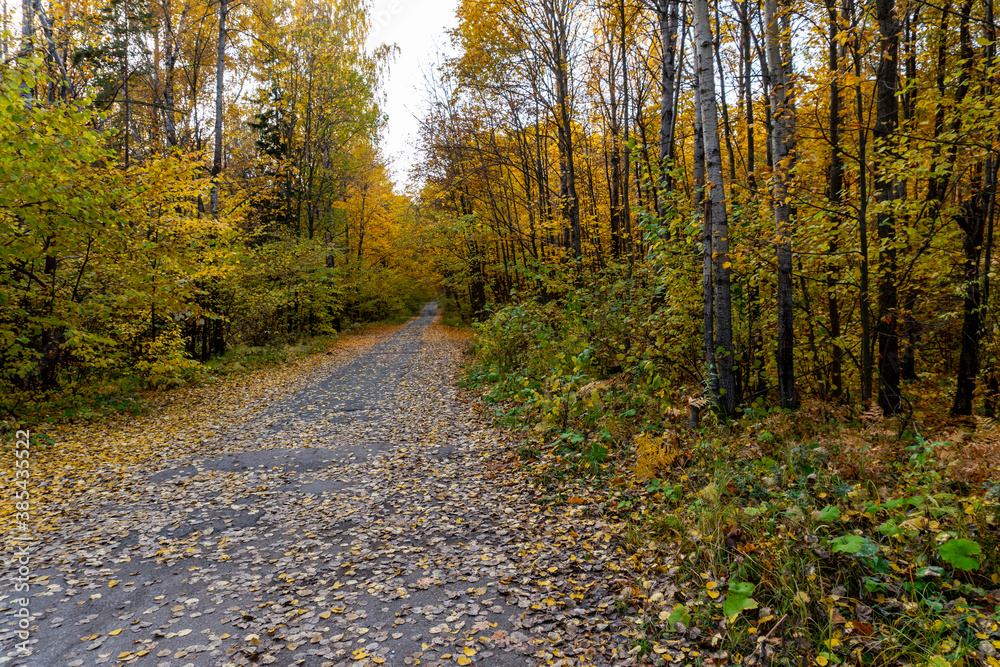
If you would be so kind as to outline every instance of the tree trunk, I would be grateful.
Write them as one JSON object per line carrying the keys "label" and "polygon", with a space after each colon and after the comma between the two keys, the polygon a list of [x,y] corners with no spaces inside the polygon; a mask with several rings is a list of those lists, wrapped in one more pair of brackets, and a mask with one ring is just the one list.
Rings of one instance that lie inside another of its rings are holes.
{"label": "tree trunk", "polygon": [[879,382],[878,401],[886,416],[901,412],[898,316],[898,297],[896,279],[897,261],[895,245],[895,215],[892,209],[895,201],[905,196],[905,184],[897,180],[889,171],[895,152],[892,145],[896,140],[899,110],[897,94],[898,82],[898,47],[901,25],[895,14],[895,0],[877,0],[876,7],[881,40],[881,56],[876,78],[876,97],[877,115],[873,136],[881,153],[876,187],[879,193],[879,200],[883,207],[877,217],[877,230],[879,241],[878,315],[876,331],[879,352],[878,367]]}
{"label": "tree trunk", "polygon": [[967,205],[963,214],[957,217],[957,221],[964,233],[963,242],[964,262],[963,266],[964,282],[962,287],[963,307],[963,321],[960,340],[960,354],[955,397],[951,412],[955,415],[971,415],[979,369],[979,344],[982,330],[981,293],[979,270],[985,226],[986,211],[978,195],[973,202]]}
{"label": "tree trunk", "polygon": [[556,105],[556,125],[560,158],[561,204],[563,218],[567,227],[569,245],[576,260],[582,259],[582,244],[579,202],[576,189],[574,145],[571,112],[570,66],[569,59],[572,3],[567,0],[546,0],[542,3],[546,30],[550,40],[551,58],[549,64],[555,81]]}
{"label": "tree trunk", "polygon": [[[919,4],[911,14],[907,11],[904,16],[903,35],[906,54],[904,92],[902,96],[902,106],[905,138],[905,150],[909,151],[912,145],[910,138],[914,130],[917,95],[917,27],[919,23]],[[900,358],[900,372],[901,380],[918,380],[916,372],[916,354],[919,325],[914,315],[918,297],[917,289],[911,285],[904,293],[902,309],[900,315],[902,320],[901,337],[903,347]]]}
{"label": "tree trunk", "polygon": [[610,159],[605,153],[605,160],[610,170],[609,183],[611,250],[614,261],[620,261],[624,249],[623,234],[624,229],[621,202],[621,166],[620,153],[621,149],[619,115],[619,108],[617,79],[615,69],[615,45],[609,33],[608,44],[608,74],[609,78],[608,93],[609,111],[608,115],[611,149]]}
{"label": "tree trunk", "polygon": [[222,169],[223,121],[223,106],[226,30],[226,23],[228,7],[228,0],[219,0],[219,22],[216,78],[215,121],[215,130],[212,173],[213,182],[211,192],[211,213],[213,218],[218,217],[219,194],[218,177]]}
{"label": "tree trunk", "polygon": [[33,48],[34,26],[34,7],[33,0],[22,0],[21,7],[22,14],[20,55],[23,57],[28,55]]}
{"label": "tree trunk", "polygon": [[[873,365],[872,360],[870,301],[870,282],[867,215],[868,196],[867,177],[867,134],[864,92],[862,82],[862,63],[861,38],[860,31],[856,31],[854,39],[851,44],[854,73],[859,82],[855,87],[855,110],[858,128],[857,148],[858,172],[858,208],[857,215],[860,252],[860,278],[859,293],[861,336],[861,361],[860,368],[862,401],[870,401],[873,393],[872,382]],[[853,0],[845,0],[845,12],[852,27],[857,27],[859,21]]]}
{"label": "tree trunk", "polygon": [[[956,385],[956,392],[952,413],[956,415],[970,415],[979,373],[979,348],[983,333],[983,309],[988,306],[989,290],[989,275],[992,251],[998,164],[995,155],[987,156],[983,169],[982,189],[973,196],[962,215],[958,216],[957,221],[963,232],[964,275],[963,296],[963,323],[961,337],[961,347]],[[992,1],[986,3],[987,43],[984,47],[983,59],[989,67],[995,64],[995,43],[996,34]],[[973,66],[968,31],[964,29],[962,37],[962,49],[967,73]],[[996,392],[996,380],[991,372],[987,382],[987,403],[993,408]],[[991,94],[992,81],[985,80],[981,92],[984,97]],[[980,265],[985,240],[986,264],[980,284]],[[963,7],[963,25],[969,16]],[[963,76],[962,87],[967,87],[969,82]]]}
{"label": "tree trunk", "polygon": [[753,55],[751,49],[749,13],[748,0],[742,0],[739,4],[740,11],[741,35],[740,41],[741,63],[744,73],[742,79],[742,94],[744,98],[745,126],[747,149],[746,165],[747,175],[747,184],[751,191],[756,190],[755,163],[754,122],[752,84],[751,80]]}
{"label": "tree trunk", "polygon": [[[840,72],[839,45],[838,37],[840,30],[836,0],[827,0],[827,8],[829,19],[829,69],[831,78],[830,89],[829,134],[831,153],[828,180],[828,197],[832,211],[831,216],[831,233],[836,235],[841,225],[841,207],[844,171],[840,143],[840,116],[841,102],[839,84],[837,78]],[[841,346],[841,327],[838,296],[836,291],[840,280],[840,269],[838,261],[835,256],[827,265],[827,298],[829,329],[831,348],[830,395],[835,398],[841,397],[843,390],[843,358],[844,352]],[[830,252],[835,255],[839,246],[835,235],[830,245]]]}
{"label": "tree trunk", "polygon": [[623,112],[622,117],[623,149],[620,157],[621,161],[622,183],[621,216],[626,252],[630,266],[634,264],[635,256],[634,241],[631,224],[630,187],[630,171],[629,130],[630,104],[627,39],[627,21],[625,0],[619,0],[620,18],[620,46],[622,58],[622,102]]}
{"label": "tree trunk", "polygon": [[[178,143],[176,124],[176,101],[175,93],[176,65],[180,54],[176,38],[171,6],[170,2],[164,0],[160,4],[162,14],[161,21],[163,25],[164,57],[163,100],[164,108],[162,113],[165,137],[170,147],[176,147]],[[188,9],[186,5],[181,14],[178,28],[183,30]]]}
{"label": "tree trunk", "polygon": [[713,313],[712,252],[712,233],[710,212],[705,197],[705,157],[701,103],[696,69],[694,85],[694,106],[695,116],[693,164],[694,202],[696,210],[700,207],[702,211],[703,222],[702,227],[702,276],[703,298],[703,339],[707,377],[707,387],[709,396],[713,401],[718,394],[718,376],[716,368],[713,325],[714,321]]}
{"label": "tree trunk", "polygon": [[732,137],[732,128],[729,115],[726,88],[725,74],[721,57],[722,23],[718,1],[715,5],[715,13],[716,31],[713,42],[713,48],[714,56],[719,73],[719,100],[721,104],[723,132],[729,165],[730,184],[735,184],[737,179],[736,174],[736,163]]}
{"label": "tree trunk", "polygon": [[771,141],[774,158],[773,179],[773,210],[777,250],[777,311],[778,319],[777,352],[777,369],[780,404],[783,408],[794,408],[797,404],[794,369],[794,326],[791,227],[791,212],[789,188],[790,172],[794,164],[794,144],[795,116],[788,72],[791,54],[782,52],[776,0],[764,0],[766,28],[765,36],[771,86],[772,128]]}
{"label": "tree trunk", "polygon": [[728,255],[728,218],[722,172],[722,163],[713,64],[713,44],[707,0],[693,0],[699,95],[702,115],[702,132],[705,148],[707,199],[707,209],[710,213],[712,234],[713,304],[717,371],[719,385],[715,401],[717,409],[725,416],[733,415],[737,402],[733,364],[731,282],[730,262]]}
{"label": "tree trunk", "polygon": [[131,109],[130,88],[129,84],[130,80],[129,37],[129,30],[130,20],[128,7],[126,4],[123,8],[124,14],[124,40],[125,44],[123,64],[123,84],[124,106],[124,129],[123,133],[124,143],[124,167],[128,169],[130,162]]}
{"label": "tree trunk", "polygon": [[[962,287],[963,307],[963,322],[960,341],[960,353],[952,415],[971,415],[979,365],[978,352],[982,323],[980,310],[981,296],[979,281],[979,264],[984,228],[984,212],[979,196],[974,195],[965,205],[963,213],[955,218],[963,233],[963,283]],[[957,112],[967,95],[970,87],[972,73],[975,67],[970,28],[971,0],[965,0],[960,15],[960,62],[962,70],[955,96],[956,113],[950,129],[957,134],[961,129],[961,115]],[[956,145],[949,147],[948,163],[949,171],[953,169],[957,152]],[[938,185],[936,192],[942,200],[947,190],[947,181]],[[983,173],[990,173],[988,167]]]}
{"label": "tree trunk", "polygon": [[[676,125],[675,106],[675,75],[678,25],[678,0],[659,0],[658,9],[661,44],[663,56],[661,75],[661,93],[659,147],[659,156],[661,169],[665,175],[673,157],[674,135]],[[669,190],[672,186],[670,179],[665,177],[664,184]],[[658,215],[663,216],[665,211],[660,210]]]}

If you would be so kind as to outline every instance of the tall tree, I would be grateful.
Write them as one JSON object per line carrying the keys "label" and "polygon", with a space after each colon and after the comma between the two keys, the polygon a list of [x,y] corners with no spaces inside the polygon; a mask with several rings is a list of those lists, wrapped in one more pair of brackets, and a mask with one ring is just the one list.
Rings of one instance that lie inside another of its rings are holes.
{"label": "tall tree", "polygon": [[737,402],[733,351],[731,276],[731,260],[729,256],[729,235],[728,216],[722,171],[722,157],[713,63],[714,50],[707,0],[693,0],[697,78],[702,119],[702,133],[705,151],[706,195],[706,212],[711,221],[712,236],[711,253],[712,257],[714,332],[716,371],[718,378],[718,393],[714,398],[718,411],[724,415],[733,415]]}
{"label": "tall tree", "polygon": [[694,106],[693,171],[694,201],[696,210],[700,208],[702,213],[701,243],[702,275],[702,310],[703,342],[705,365],[708,375],[706,379],[709,398],[715,400],[718,395],[718,376],[715,357],[713,269],[713,241],[710,208],[705,197],[705,153],[700,86],[698,82],[698,74],[697,67],[694,76]]}
{"label": "tall tree", "polygon": [[211,195],[211,213],[213,217],[218,217],[219,195],[219,188],[218,177],[222,170],[223,127],[224,117],[224,92],[226,41],[226,22],[228,11],[228,0],[219,0],[218,36],[216,70],[215,121],[213,159],[211,173],[213,180]]}
{"label": "tall tree", "polygon": [[893,415],[901,411],[898,316],[897,255],[895,244],[896,232],[896,215],[894,209],[896,202],[905,197],[906,183],[895,175],[893,162],[896,154],[895,146],[899,112],[898,93],[898,49],[901,26],[895,10],[895,0],[876,0],[876,10],[881,40],[879,64],[876,75],[876,122],[872,133],[881,157],[876,182],[880,205],[876,223],[879,243],[878,315],[876,331],[879,353],[878,368],[879,384],[878,403],[886,414]]}
{"label": "tall tree", "polygon": [[[675,71],[677,67],[678,15],[679,0],[657,0],[657,9],[662,55],[660,79],[661,98],[660,109],[659,148],[660,168],[665,171],[669,169],[674,150],[674,135],[676,127],[676,78]],[[661,209],[660,216],[665,213]]]}
{"label": "tall tree", "polygon": [[[841,119],[841,99],[839,77],[841,73],[840,56],[841,47],[837,0],[826,0],[828,19],[828,64],[830,75],[829,106],[829,127],[830,159],[827,196],[830,202],[830,231],[833,238],[829,246],[831,255],[836,255],[839,248],[837,237],[841,224],[841,205],[844,186],[844,165],[840,141]],[[841,337],[840,306],[837,290],[840,277],[839,261],[835,256],[828,265],[826,280],[829,329],[831,344],[830,394],[839,399],[843,390],[843,351]]]}
{"label": "tall tree", "polygon": [[[996,157],[991,152],[977,169],[979,182],[973,185],[955,220],[962,232],[962,247],[963,255],[961,292],[962,296],[962,320],[955,396],[951,412],[956,415],[970,415],[980,369],[979,349],[983,328],[983,293],[988,290],[988,275],[983,283],[980,276],[983,247],[988,226],[992,220],[995,204],[997,165]],[[961,108],[969,93],[976,67],[970,27],[971,1],[965,0],[960,15],[960,74],[955,96],[956,114],[952,124],[952,130],[956,135],[962,126]],[[994,57],[990,49],[994,37],[992,1],[986,0],[988,32],[985,46],[985,61],[995,66]],[[984,80],[980,92],[985,99],[990,93],[990,83]],[[957,153],[952,147],[949,162],[953,164]]]}
{"label": "tall tree", "polygon": [[783,35],[788,33],[788,9],[783,7],[779,14],[776,0],[763,0],[766,26],[765,36],[770,79],[770,98],[772,111],[771,142],[774,159],[773,176],[773,210],[778,273],[777,290],[778,333],[777,338],[777,369],[780,403],[783,408],[794,408],[797,404],[794,369],[794,320],[793,295],[790,172],[794,165],[795,115],[789,72],[792,54],[782,52]]}

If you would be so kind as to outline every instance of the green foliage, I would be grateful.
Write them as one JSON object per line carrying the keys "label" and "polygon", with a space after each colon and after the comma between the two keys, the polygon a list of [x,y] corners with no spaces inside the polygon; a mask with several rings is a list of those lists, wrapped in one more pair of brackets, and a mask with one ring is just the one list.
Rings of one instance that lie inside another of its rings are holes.
{"label": "green foliage", "polygon": [[[680,591],[701,590],[701,595],[683,594],[685,603],[659,610],[651,604],[641,619],[646,644],[676,640],[675,625],[717,627],[720,616],[728,623],[715,644],[735,654],[770,632],[786,646],[809,646],[808,654],[827,664],[848,661],[853,650],[865,664],[887,654],[903,662],[922,658],[913,649],[924,645],[954,661],[977,652],[976,632],[1000,618],[987,593],[1000,581],[996,528],[1000,515],[998,498],[946,478],[956,461],[950,445],[911,437],[903,442],[876,417],[864,416],[869,426],[817,419],[813,405],[797,413],[748,407],[743,418],[723,427],[684,432],[687,417],[669,406],[678,390],[651,382],[642,361],[652,350],[624,327],[614,334],[630,341],[622,360],[599,352],[599,317],[615,308],[594,295],[611,293],[596,287],[565,295],[561,303],[528,301],[498,309],[492,319],[476,327],[477,360],[469,367],[468,381],[484,387],[497,415],[509,426],[522,427],[533,444],[522,448],[548,503],[572,503],[582,496],[604,498],[599,511],[622,522],[622,538],[642,576]],[[638,460],[651,442],[662,455],[653,479],[640,478]],[[588,454],[597,443],[607,451],[599,468]],[[878,486],[858,472],[870,473],[877,468]],[[796,661],[794,651],[777,660]],[[674,369],[657,368],[663,378]],[[702,588],[707,576],[715,588]],[[603,368],[615,360],[622,368]]]}
{"label": "green foliage", "polygon": [[446,294],[439,298],[438,304],[439,308],[442,312],[442,325],[454,327],[468,327],[471,323],[471,313],[467,305],[460,300]]}
{"label": "green foliage", "polygon": [[473,378],[490,382],[499,380],[493,395],[495,400],[513,399],[523,406],[522,416],[540,416],[555,427],[575,418],[592,427],[607,414],[603,398],[610,386],[598,384],[619,377],[643,406],[662,408],[692,390],[701,380],[697,370],[664,362],[675,355],[697,356],[677,332],[681,323],[676,319],[690,316],[692,308],[673,302],[657,301],[659,279],[645,272],[628,279],[611,270],[591,287],[569,285],[571,278],[552,273],[546,278],[548,299],[527,299],[495,310],[487,321],[476,326],[477,365],[471,372]]}
{"label": "green foliage", "polygon": [[729,591],[723,604],[723,613],[731,624],[735,619],[743,610],[756,609],[758,605],[750,596],[754,593],[755,587],[752,583],[746,582],[731,582],[729,586]]}
{"label": "green foliage", "polygon": [[350,263],[338,269],[344,289],[344,314],[347,321],[359,323],[392,321],[397,322],[403,321],[417,312],[429,297],[422,286],[400,270],[371,264],[366,261]]}
{"label": "green foliage", "polygon": [[0,168],[6,176],[0,183],[0,303],[5,304],[0,319],[0,386],[49,391],[61,386],[78,392],[111,375],[133,375],[156,387],[194,372],[184,355],[184,344],[173,315],[196,293],[190,277],[199,271],[212,240],[226,237],[226,224],[197,222],[193,198],[199,193],[196,163],[181,156],[150,161],[143,167],[124,172],[92,126],[99,117],[80,103],[26,104],[24,93],[47,83],[34,62],[22,62],[20,68],[5,68],[0,81],[0,125],[7,140],[0,145]]}
{"label": "green foliage", "polygon": [[[669,533],[685,556],[671,585],[699,585],[708,570],[720,581],[730,581],[724,600],[708,588],[701,604],[722,612],[731,625],[722,645],[735,650],[771,629],[778,618],[787,617],[786,625],[775,628],[774,638],[788,638],[793,631],[811,644],[816,655],[829,662],[847,661],[850,651],[860,651],[864,661],[885,650],[905,661],[917,658],[913,647],[930,647],[946,654],[951,661],[974,655],[979,646],[974,634],[1000,619],[1000,609],[990,602],[1000,571],[995,552],[1000,506],[991,495],[959,495],[942,489],[937,458],[946,445],[926,446],[918,468],[902,446],[895,469],[899,485],[875,488],[861,481],[843,477],[830,470],[830,452],[814,444],[796,445],[781,438],[768,438],[769,449],[748,460],[737,455],[749,441],[760,442],[752,431],[741,435],[740,424],[733,433],[688,444],[693,459],[663,472],[663,478],[647,486],[648,495],[625,507],[639,545],[658,534],[664,515],[682,525]],[[735,621],[756,605],[762,610],[753,622],[741,626]],[[675,486],[683,488],[682,495],[660,493],[660,489]],[[663,637],[669,637],[671,623],[662,624]]]}
{"label": "green foliage", "polygon": [[873,546],[871,542],[863,537],[856,535],[844,535],[831,540],[831,550],[834,552],[841,552],[851,554],[860,552],[863,550],[871,550]]}
{"label": "green foliage", "polygon": [[343,311],[343,292],[337,270],[326,267],[326,253],[320,244],[309,240],[290,237],[245,249],[233,271],[218,287],[223,295],[219,300],[219,307],[229,319],[233,343],[254,346],[293,340],[304,336],[325,335],[333,331],[334,323]]}
{"label": "green foliage", "polygon": [[[246,219],[247,207],[224,206],[216,218],[203,211],[211,185],[201,156],[178,152],[133,158],[127,168],[111,148],[112,134],[98,130],[105,118],[86,101],[49,101],[32,97],[52,84],[39,60],[24,60],[0,71],[0,228],[0,410],[15,422],[28,411],[78,418],[96,417],[111,409],[134,409],[136,390],[176,387],[205,378],[206,362],[231,346],[267,347],[334,333],[345,324],[407,318],[425,301],[427,283],[412,279],[406,268],[386,257],[375,264],[364,258],[333,266],[339,252],[325,242],[289,233],[251,231]],[[390,253],[396,240],[371,229],[372,244]]]}
{"label": "green foliage", "polygon": [[942,560],[950,564],[957,569],[968,571],[978,569],[981,563],[973,556],[980,554],[982,550],[979,544],[973,541],[966,539],[950,539],[938,547],[938,552]]}

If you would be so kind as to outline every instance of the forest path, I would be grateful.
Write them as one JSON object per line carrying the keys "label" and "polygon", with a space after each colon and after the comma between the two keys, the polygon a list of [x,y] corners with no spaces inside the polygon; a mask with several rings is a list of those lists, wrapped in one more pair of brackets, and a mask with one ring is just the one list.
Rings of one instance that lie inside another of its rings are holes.
{"label": "forest path", "polygon": [[[453,381],[467,338],[436,323],[433,303],[401,329],[377,331],[353,353],[332,357],[269,400],[227,411],[225,393],[201,398],[217,405],[213,432],[176,431],[168,415],[143,424],[164,439],[167,455],[131,465],[126,484],[115,481],[122,471],[96,471],[97,487],[71,499],[33,555],[31,656],[16,654],[11,616],[0,625],[0,664],[54,666],[139,664],[161,667],[255,664],[320,666],[349,665],[618,665],[631,663],[611,592],[615,572],[604,564],[612,548],[604,525],[573,504],[548,511],[532,501],[532,491],[510,454],[513,448],[460,395]],[[11,594],[0,596],[0,611],[10,613]],[[202,404],[192,415],[214,412]]]}

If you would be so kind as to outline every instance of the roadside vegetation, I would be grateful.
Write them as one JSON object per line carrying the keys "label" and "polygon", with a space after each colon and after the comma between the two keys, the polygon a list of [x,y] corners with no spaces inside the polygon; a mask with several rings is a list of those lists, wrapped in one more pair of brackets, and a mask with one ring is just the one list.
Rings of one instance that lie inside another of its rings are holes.
{"label": "roadside vegetation", "polygon": [[953,420],[931,398],[914,406],[921,416],[886,418],[877,406],[865,409],[810,398],[796,411],[749,405],[728,420],[716,416],[695,382],[686,384],[656,360],[658,348],[670,334],[669,311],[655,307],[656,289],[576,289],[549,303],[528,301],[495,310],[487,321],[476,326],[475,357],[467,369],[466,383],[482,392],[496,419],[523,439],[518,455],[533,473],[543,504],[579,504],[615,522],[628,567],[618,600],[642,632],[634,650],[656,665],[700,654],[703,664],[849,664],[996,665],[1000,634],[1000,426],[989,419]]}

